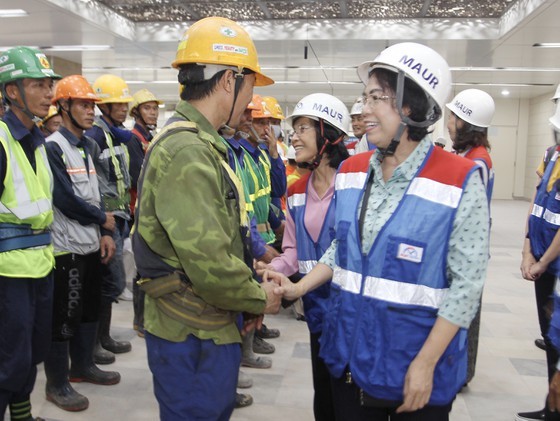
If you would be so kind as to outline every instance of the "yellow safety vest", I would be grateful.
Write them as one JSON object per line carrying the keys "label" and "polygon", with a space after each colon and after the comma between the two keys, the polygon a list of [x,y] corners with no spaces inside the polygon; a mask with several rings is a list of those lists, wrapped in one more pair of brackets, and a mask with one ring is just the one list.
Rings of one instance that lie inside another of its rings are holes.
{"label": "yellow safety vest", "polygon": [[[19,142],[14,139],[5,123],[0,122],[0,142],[5,151],[7,164],[5,177],[3,181],[4,190],[0,199],[0,229],[4,229],[8,226],[15,226],[16,230],[27,231],[25,236],[30,237],[43,235],[53,221],[52,198],[52,177],[44,146],[40,146],[35,151],[36,173],[33,169]],[[36,246],[0,252],[0,275],[15,278],[41,278],[50,273],[54,266],[54,258],[53,247],[50,243]]]}

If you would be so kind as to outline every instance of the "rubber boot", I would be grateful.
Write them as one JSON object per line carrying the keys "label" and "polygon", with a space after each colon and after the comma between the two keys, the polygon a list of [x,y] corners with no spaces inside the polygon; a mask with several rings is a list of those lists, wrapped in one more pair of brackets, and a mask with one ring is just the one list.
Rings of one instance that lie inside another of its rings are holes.
{"label": "rubber boot", "polygon": [[259,368],[266,369],[272,367],[272,359],[268,357],[258,356],[254,353],[253,348],[253,343],[255,330],[253,330],[246,334],[242,339],[242,357],[241,366],[255,368]]}
{"label": "rubber boot", "polygon": [[103,301],[100,307],[99,322],[99,337],[101,345],[104,349],[116,354],[121,353],[125,353],[131,351],[131,343],[127,341],[115,341],[110,335],[110,327],[112,312],[112,303],[104,300]]}
{"label": "rubber boot", "polygon": [[99,340],[99,335],[97,335],[96,341],[94,349],[94,363],[100,365],[104,365],[111,364],[115,362],[115,355],[111,352],[103,348]]}
{"label": "rubber boot", "polygon": [[88,408],[89,402],[87,398],[76,391],[70,384],[68,379],[69,369],[69,345],[67,340],[60,342],[52,342],[49,353],[44,362],[44,367],[47,380],[46,385],[46,399],[62,409],[68,411],[82,411]]}
{"label": "rubber boot", "polygon": [[79,329],[70,343],[70,353],[71,359],[70,382],[87,382],[102,385],[112,385],[120,382],[120,373],[111,371],[103,371],[96,366],[93,361],[93,353],[96,337],[97,327],[97,323],[82,323]]}

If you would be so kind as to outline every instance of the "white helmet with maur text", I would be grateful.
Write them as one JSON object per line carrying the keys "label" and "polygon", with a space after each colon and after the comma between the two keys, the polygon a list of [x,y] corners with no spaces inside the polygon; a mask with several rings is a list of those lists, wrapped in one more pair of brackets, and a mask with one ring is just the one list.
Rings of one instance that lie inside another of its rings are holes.
{"label": "white helmet with maur text", "polygon": [[482,90],[474,89],[468,89],[456,95],[450,103],[446,104],[446,107],[457,116],[457,117],[474,126],[485,128],[489,127],[495,111],[495,106],[494,101],[490,95]]}
{"label": "white helmet with maur text", "polygon": [[350,115],[351,116],[357,115],[361,115],[363,110],[363,99],[361,95],[360,97],[358,97],[354,103],[351,108]]}
{"label": "white helmet with maur text", "polygon": [[347,135],[349,131],[350,116],[347,108],[345,104],[337,98],[331,95],[322,93],[315,93],[307,96],[301,99],[296,105],[292,114],[286,118],[286,122],[292,127],[293,121],[298,117],[307,117],[316,120],[322,119],[326,123],[341,131]]}
{"label": "white helmet with maur text", "polygon": [[[407,124],[426,127],[433,124],[441,117],[443,108],[450,94],[452,77],[448,64],[442,56],[432,49],[422,44],[406,42],[393,45],[385,49],[372,61],[361,64],[358,68],[358,74],[363,83],[367,85],[370,71],[376,68],[384,68],[402,74],[415,82],[423,89],[432,105],[423,124],[413,124],[406,120]],[[402,93],[396,92],[397,100],[402,100]]]}
{"label": "white helmet with maur text", "polygon": [[556,109],[554,114],[553,116],[549,118],[549,121],[553,127],[556,132],[560,132],[560,100],[556,105]]}
{"label": "white helmet with maur text", "polygon": [[554,95],[551,99],[552,101],[556,103],[560,98],[560,83],[557,87],[557,88]]}

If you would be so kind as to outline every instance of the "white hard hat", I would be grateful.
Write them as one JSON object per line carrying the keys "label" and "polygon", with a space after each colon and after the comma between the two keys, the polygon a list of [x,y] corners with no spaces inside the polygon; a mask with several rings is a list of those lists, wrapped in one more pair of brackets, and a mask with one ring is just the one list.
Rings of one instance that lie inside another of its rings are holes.
{"label": "white hard hat", "polygon": [[456,95],[450,103],[446,104],[446,107],[458,117],[463,120],[475,126],[486,128],[490,126],[495,110],[495,106],[494,101],[490,95],[482,90],[474,89],[467,89]]}
{"label": "white hard hat", "polygon": [[357,98],[351,108],[350,115],[351,116],[357,115],[361,115],[363,110],[363,99],[361,96]]}
{"label": "white hard hat", "polygon": [[556,105],[556,109],[554,114],[553,116],[549,118],[549,121],[552,125],[556,131],[560,132],[560,100]]}
{"label": "white hard hat", "polygon": [[293,124],[293,120],[298,117],[307,117],[316,120],[321,119],[326,123],[340,130],[348,135],[349,130],[350,116],[347,108],[345,104],[337,98],[331,95],[322,93],[315,93],[307,96],[301,99],[296,105],[292,114],[287,117],[286,121],[291,127]]}
{"label": "white hard hat", "polygon": [[432,49],[422,44],[407,42],[393,45],[385,49],[372,61],[362,63],[358,68],[358,74],[362,82],[367,85],[370,71],[376,68],[384,68],[392,71],[403,72],[405,76],[417,83],[436,107],[436,115],[430,116],[430,120],[435,121],[441,117],[443,108],[450,94],[452,77],[448,64],[442,56]]}
{"label": "white hard hat", "polygon": [[554,96],[550,99],[555,102],[559,100],[557,99],[560,99],[560,83],[557,87]]}
{"label": "white hard hat", "polygon": [[291,145],[290,145],[287,152],[286,157],[287,159],[291,159],[295,160],[296,158],[296,153],[295,148]]}

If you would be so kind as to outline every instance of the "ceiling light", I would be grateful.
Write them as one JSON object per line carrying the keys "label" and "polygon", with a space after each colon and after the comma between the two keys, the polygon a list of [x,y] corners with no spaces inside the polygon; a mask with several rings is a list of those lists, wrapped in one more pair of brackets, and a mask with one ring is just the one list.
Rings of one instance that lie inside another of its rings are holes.
{"label": "ceiling light", "polygon": [[510,92],[509,90],[505,89],[501,91],[501,94],[504,96],[509,96]]}
{"label": "ceiling light", "polygon": [[21,17],[28,16],[28,14],[25,10],[21,9],[0,9],[0,18],[4,18]]}
{"label": "ceiling light", "polygon": [[51,51],[99,51],[112,49],[112,46],[108,45],[55,45],[53,46],[47,46],[39,47],[40,50]]}
{"label": "ceiling light", "polygon": [[560,43],[536,43],[532,45],[532,47],[539,48],[560,48]]}

